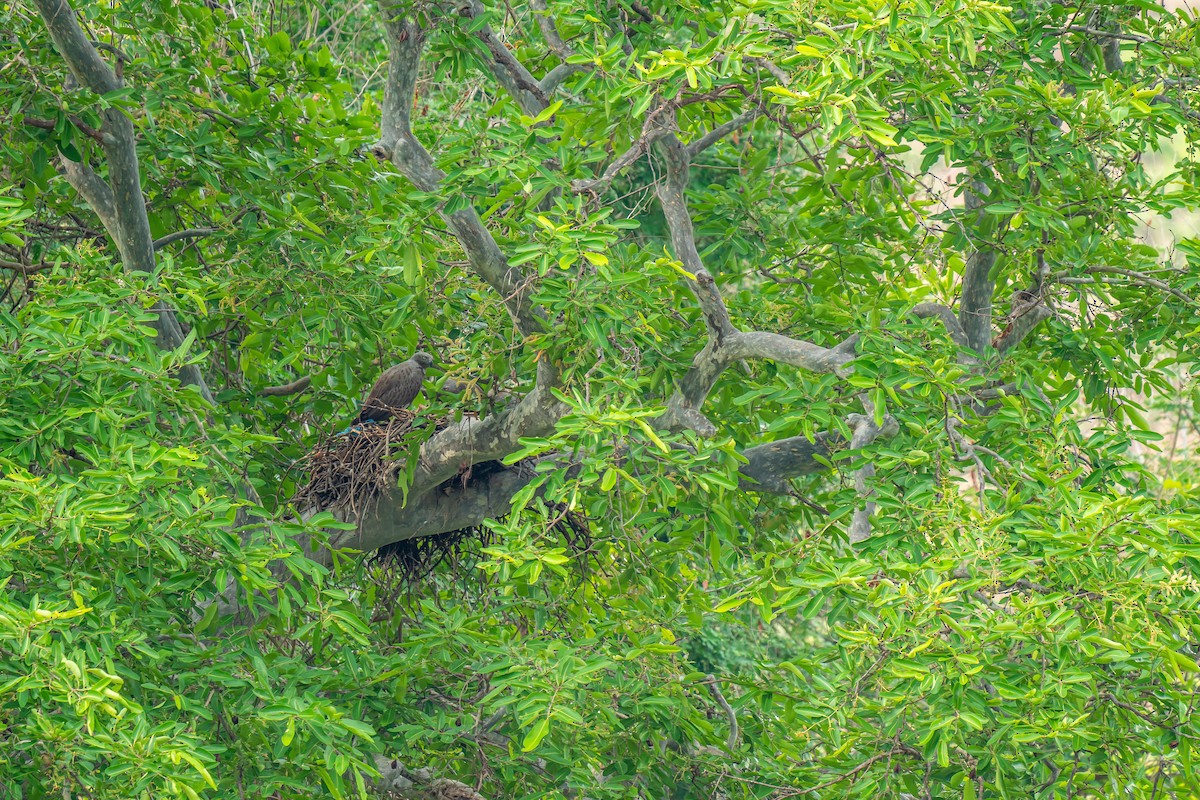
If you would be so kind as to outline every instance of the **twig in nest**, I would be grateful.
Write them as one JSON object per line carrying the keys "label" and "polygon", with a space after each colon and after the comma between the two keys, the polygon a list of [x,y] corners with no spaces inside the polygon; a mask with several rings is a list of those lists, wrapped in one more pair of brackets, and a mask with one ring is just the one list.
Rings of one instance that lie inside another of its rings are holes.
{"label": "twig in nest", "polygon": [[381,494],[395,479],[397,461],[402,461],[413,444],[407,435],[412,430],[415,413],[403,410],[386,424],[360,425],[320,445],[298,462],[309,480],[296,492],[292,503],[299,509],[327,510],[338,508],[358,519],[368,511]]}

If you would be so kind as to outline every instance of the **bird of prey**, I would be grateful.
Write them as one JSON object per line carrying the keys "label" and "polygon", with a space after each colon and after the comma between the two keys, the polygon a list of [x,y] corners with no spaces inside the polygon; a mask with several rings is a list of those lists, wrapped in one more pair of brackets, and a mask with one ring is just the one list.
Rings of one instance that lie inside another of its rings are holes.
{"label": "bird of prey", "polygon": [[396,411],[407,408],[420,391],[425,375],[425,370],[433,364],[432,356],[424,352],[417,352],[409,360],[391,367],[381,375],[370,392],[354,424],[388,421]]}

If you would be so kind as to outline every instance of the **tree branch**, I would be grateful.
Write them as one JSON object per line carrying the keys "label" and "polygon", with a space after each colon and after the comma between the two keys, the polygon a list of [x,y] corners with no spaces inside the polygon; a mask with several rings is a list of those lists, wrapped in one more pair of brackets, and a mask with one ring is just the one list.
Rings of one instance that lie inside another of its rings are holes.
{"label": "tree branch", "polygon": [[[875,474],[874,463],[867,463],[855,472],[855,484],[858,494],[866,500],[864,506],[855,510],[851,523],[848,537],[851,544],[857,544],[869,538],[871,534],[871,521],[876,505],[874,501],[870,499],[875,493],[873,488],[869,487],[868,482]],[[864,416],[850,415],[849,420],[853,433],[849,448],[860,451],[881,436],[888,437],[894,436],[899,430],[898,422],[889,415],[885,416],[882,427],[874,423],[874,405],[864,394],[861,399],[867,414]]]}
{"label": "tree branch", "polygon": [[[967,259],[963,277],[959,316],[960,326],[966,337],[967,346],[981,355],[991,341],[992,306],[995,284],[990,274],[996,260],[996,250],[988,243],[979,243]],[[980,241],[984,242],[993,232],[995,225],[994,217],[990,217],[983,208],[987,191],[986,185],[974,180],[971,191],[966,193],[966,206],[969,211],[976,211],[976,225],[981,229]]]}
{"label": "tree branch", "polygon": [[951,309],[943,305],[930,302],[924,302],[917,305],[912,311],[913,315],[921,319],[938,318],[943,324],[954,343],[960,347],[965,348],[970,346],[967,336],[954,313]]}
{"label": "tree branch", "polygon": [[1040,298],[1015,310],[1011,320],[1004,330],[992,342],[993,347],[1002,355],[1006,353],[1017,345],[1025,338],[1042,322],[1054,316],[1054,312]]}
{"label": "tree branch", "polygon": [[168,234],[153,241],[153,249],[157,251],[168,245],[178,241],[189,239],[200,238],[211,235],[220,231],[220,228],[214,227],[200,228],[183,230]]}
{"label": "tree branch", "polygon": [[610,164],[599,177],[591,179],[581,179],[572,182],[571,188],[574,193],[597,192],[607,188],[619,173],[634,163],[649,150],[650,146],[659,138],[665,134],[665,130],[655,125],[655,113],[651,112],[644,123],[641,136],[625,151],[615,159]]}
{"label": "tree branch", "polygon": [[694,231],[684,192],[688,182],[689,151],[673,133],[662,135],[662,146],[667,166],[665,178],[658,183],[657,190],[676,256],[694,279],[687,281],[701,307],[709,338],[668,403],[668,411],[656,422],[667,429],[691,428],[706,436],[715,433],[715,427],[701,414],[700,409],[720,374],[732,362],[746,358],[768,358],[822,373],[841,371],[854,358],[853,348],[856,338],[831,349],[773,333],[739,331],[733,324],[713,278],[705,269],[695,243]]}
{"label": "tree branch", "polygon": [[37,264],[25,264],[4,259],[0,259],[0,269],[6,269],[14,271],[24,275],[31,275],[54,268],[54,263],[44,261]]}
{"label": "tree branch", "polygon": [[[110,107],[102,110],[101,140],[108,164],[109,179],[106,185],[88,166],[59,157],[67,178],[99,216],[116,244],[125,270],[150,274],[155,270],[154,246],[144,199],[141,189],[133,122],[118,108]],[[106,64],[79,25],[74,10],[66,0],[34,0],[56,47],[80,83],[99,95],[121,89],[121,79]],[[172,309],[159,301],[154,307],[157,317],[154,323],[159,348],[168,351],[177,350],[186,339]],[[196,364],[188,364],[180,369],[181,383],[195,385],[207,402],[215,402]]]}
{"label": "tree branch", "polygon": [[299,393],[308,388],[312,380],[311,376],[304,376],[285,385],[271,386],[265,387],[259,390],[258,394],[261,396],[288,396]]}
{"label": "tree branch", "polygon": [[591,69],[591,65],[566,63],[566,59],[574,55],[572,48],[563,40],[555,24],[545,0],[531,0],[530,5],[537,19],[537,23],[547,44],[554,53],[564,61],[547,72],[538,84],[543,96],[549,98],[570,75]]}
{"label": "tree branch", "polygon": [[[693,225],[687,205],[685,192],[689,181],[690,157],[687,149],[672,132],[662,136],[662,151],[666,165],[666,176],[657,186],[657,193],[669,230],[672,246],[677,257],[687,271],[698,276],[705,269],[696,246]],[[706,300],[698,295],[703,307]],[[699,286],[698,282],[691,288],[695,291]],[[723,305],[718,296],[716,301],[721,303],[723,313]]]}
{"label": "tree branch", "polygon": [[582,64],[562,63],[549,70],[539,83],[542,93],[548,97],[553,94],[564,81],[573,74],[590,69],[590,65]]}
{"label": "tree branch", "polygon": [[[356,531],[340,533],[332,543],[336,547],[352,547],[368,553],[390,543],[477,526],[485,520],[503,518],[511,509],[511,498],[534,478],[534,472],[512,469],[495,472],[482,479],[451,486],[447,491],[410,492],[409,503],[404,505],[402,492],[394,486],[384,492],[372,509],[359,519]],[[318,559],[327,560],[324,554],[317,554]]]}
{"label": "tree branch", "polygon": [[[73,125],[90,138],[99,143],[103,144],[105,141],[103,134],[83,121],[82,119],[74,115],[69,115],[69,119]],[[57,125],[53,120],[44,119],[33,117],[26,115],[23,120],[25,125],[44,130],[56,131]]]}
{"label": "tree branch", "polygon": [[[1124,276],[1131,279],[1131,284],[1141,285],[1157,289],[1172,295],[1189,305],[1200,305],[1198,301],[1176,288],[1143,272],[1110,266],[1092,266],[1084,269],[1085,273],[1093,275],[1111,274]],[[1049,280],[1060,283],[1078,285],[1093,285],[1100,284],[1099,279],[1071,278],[1069,271],[1064,270],[1051,275]]]}
{"label": "tree branch", "polygon": [[487,800],[464,783],[450,779],[434,778],[428,768],[410,770],[397,759],[390,759],[382,755],[375,755],[375,766],[381,777],[374,781],[374,788],[382,796],[408,798],[437,798],[441,800]]}
{"label": "tree branch", "polygon": [[786,86],[790,85],[791,80],[791,76],[781,68],[768,59],[759,57],[751,57],[744,59],[745,62],[763,69],[772,75],[781,85]]}
{"label": "tree branch", "polygon": [[121,89],[121,84],[115,73],[110,69],[78,24],[74,10],[67,0],[34,0],[50,34],[56,48],[63,57],[72,73],[80,83],[99,95]]}
{"label": "tree branch", "polygon": [[109,186],[86,164],[59,157],[59,166],[68,182],[83,198],[100,219],[106,230],[115,241],[118,224],[116,210],[116,200]]}
{"label": "tree branch", "polygon": [[729,725],[729,731],[726,742],[726,749],[731,752],[736,750],[739,741],[740,733],[736,712],[723,695],[717,678],[712,674],[708,674],[705,681],[713,698],[725,712]]}
{"label": "tree branch", "polygon": [[[433,158],[411,131],[411,112],[424,35],[418,24],[406,18],[393,16],[385,9],[384,18],[390,54],[390,59],[381,124],[381,140],[374,148],[377,157],[389,159],[419,190],[431,193],[444,189],[445,174],[434,165]],[[543,327],[529,299],[531,284],[519,269],[511,267],[473,205],[450,213],[440,211],[441,216],[458,240],[475,272],[499,294],[518,329],[526,337],[542,332]],[[546,373],[546,369],[539,369],[539,374]]]}
{"label": "tree branch", "polygon": [[761,108],[754,108],[718,126],[687,146],[689,158],[692,158],[723,139],[731,133],[744,127],[752,122],[762,114]]}
{"label": "tree branch", "polygon": [[[357,531],[340,533],[331,542],[334,547],[349,547],[369,552],[391,543],[481,525],[484,520],[504,517],[511,509],[511,497],[534,478],[536,470],[512,468],[495,472],[482,478],[447,484],[435,491],[428,490],[457,475],[460,465],[503,457],[516,449],[515,439],[509,449],[498,447],[479,459],[480,452],[458,449],[471,438],[463,433],[466,419],[453,434],[449,428],[429,440],[422,448],[422,462],[405,506],[402,491],[394,486],[385,491],[373,509],[359,518]],[[755,446],[741,452],[746,461],[739,469],[741,490],[798,497],[789,481],[794,478],[826,472],[837,448],[848,445],[844,437],[836,431],[817,434],[812,441],[800,435]],[[856,432],[869,425],[871,439],[896,435],[899,427],[890,416],[880,429],[861,415],[853,414],[847,418]],[[479,433],[486,420],[471,421],[470,430]],[[434,463],[454,468],[435,474],[431,471]],[[315,552],[312,557],[327,563],[328,552]],[[496,439],[481,435],[480,439],[496,446]],[[465,459],[455,464],[455,455]]]}
{"label": "tree branch", "polygon": [[1148,36],[1110,31],[1082,26],[1072,25],[1064,28],[1062,32],[1069,32],[1082,33],[1091,36],[1103,39],[1109,39],[1134,42],[1137,43],[1154,43],[1156,40]]}
{"label": "tree branch", "polygon": [[546,0],[530,0],[530,6],[533,10],[537,23],[548,46],[558,57],[564,60],[573,54],[571,49],[561,36],[552,17]]}
{"label": "tree branch", "polygon": [[[499,39],[494,30],[488,24],[484,24],[475,31],[475,35],[487,48],[493,57],[489,65],[494,76],[516,100],[526,114],[534,116],[549,105],[548,99],[540,84]],[[457,0],[457,10],[459,15],[468,19],[475,19],[484,14],[486,10],[478,0]]]}

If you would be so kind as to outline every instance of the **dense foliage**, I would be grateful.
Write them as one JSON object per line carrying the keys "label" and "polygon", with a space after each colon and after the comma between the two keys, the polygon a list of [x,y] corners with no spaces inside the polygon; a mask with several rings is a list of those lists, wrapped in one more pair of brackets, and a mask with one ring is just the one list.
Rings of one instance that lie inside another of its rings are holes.
{"label": "dense foliage", "polygon": [[[930,0],[761,0],[330,4],[35,0],[0,7],[0,797],[300,797],[463,792],[462,781],[486,798],[1197,797],[1200,489],[1193,461],[1200,326],[1200,243],[1183,224],[1200,203],[1200,30],[1193,12],[1141,2]],[[294,509],[300,457],[346,426],[378,372],[421,348],[437,355],[399,488],[361,528],[340,509]],[[360,552],[446,532],[413,508],[482,509],[452,560],[421,576]],[[467,477],[472,464],[522,460],[538,469]],[[566,511],[587,517],[588,536],[561,524]]]}

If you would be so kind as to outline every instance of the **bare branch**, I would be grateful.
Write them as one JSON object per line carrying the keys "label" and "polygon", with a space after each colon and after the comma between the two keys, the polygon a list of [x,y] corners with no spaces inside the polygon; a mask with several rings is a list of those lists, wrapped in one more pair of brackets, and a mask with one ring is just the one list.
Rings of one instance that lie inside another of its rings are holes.
{"label": "bare branch", "polygon": [[751,57],[744,60],[748,63],[763,69],[772,75],[782,86],[788,86],[791,81],[791,76],[767,58]]}
{"label": "bare branch", "polygon": [[1152,43],[1157,41],[1151,37],[1142,35],[1117,32],[1104,30],[1082,26],[1068,26],[1061,30],[1064,32],[1070,32],[1081,33],[1103,39],[1109,39],[1134,42],[1139,43]]}
{"label": "bare branch", "polygon": [[[1132,279],[1129,283],[1154,288],[1172,295],[1189,305],[1200,305],[1200,301],[1192,298],[1180,290],[1161,280],[1153,277],[1144,272],[1109,266],[1092,266],[1084,269],[1085,273],[1093,275],[1111,274],[1124,276]],[[1058,283],[1078,285],[1094,285],[1102,283],[1099,279],[1071,278],[1069,271],[1064,270],[1051,275],[1050,280]]]}
{"label": "bare branch", "polygon": [[258,394],[262,396],[288,396],[302,392],[308,388],[312,380],[311,376],[304,376],[287,384],[275,386],[269,386],[259,390]]}
{"label": "bare branch", "polygon": [[709,333],[705,347],[697,354],[690,369],[682,379],[676,392],[669,398],[667,412],[656,421],[659,426],[672,430],[690,428],[704,435],[711,435],[716,429],[699,410],[724,369],[735,361],[751,358],[769,359],[821,373],[835,372],[841,374],[854,358],[854,347],[858,337],[852,336],[834,348],[826,348],[804,341],[769,332],[742,332],[733,327],[710,275],[702,269],[692,287],[701,303]]}
{"label": "bare branch", "polygon": [[920,760],[921,754],[914,749],[898,745],[893,749],[875,754],[866,759],[847,772],[822,783],[805,789],[796,791],[795,796],[810,795],[847,781],[853,783],[857,776],[875,763],[886,759],[890,759],[897,755],[904,754]]}
{"label": "bare branch", "polygon": [[[102,133],[89,125],[80,118],[74,115],[70,115],[69,118],[72,124],[87,136],[99,143],[103,144],[105,139]],[[23,120],[25,125],[44,130],[56,130],[56,123],[52,120],[43,119],[29,116],[25,116]]]}
{"label": "bare branch", "polygon": [[602,175],[593,179],[584,179],[573,181],[571,187],[574,193],[597,192],[607,188],[619,173],[634,163],[649,150],[650,146],[659,138],[665,134],[664,130],[653,125],[653,115],[647,117],[642,134],[628,149],[610,163]]}

